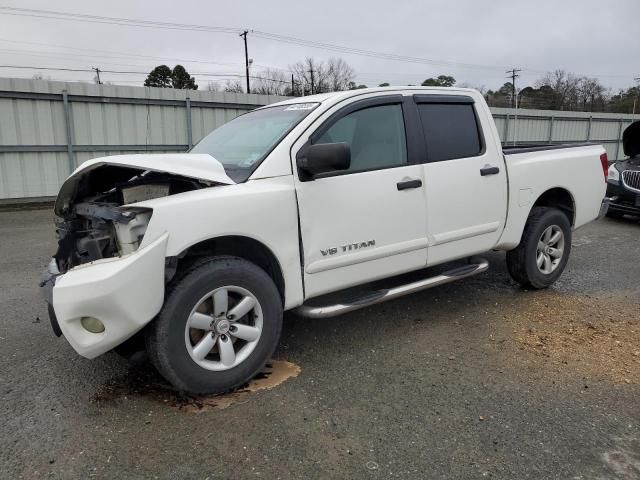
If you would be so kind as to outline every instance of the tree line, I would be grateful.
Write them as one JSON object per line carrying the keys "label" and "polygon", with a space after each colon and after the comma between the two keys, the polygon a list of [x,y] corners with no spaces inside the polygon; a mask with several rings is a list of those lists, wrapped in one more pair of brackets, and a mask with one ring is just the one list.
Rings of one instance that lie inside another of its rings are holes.
{"label": "tree line", "polygon": [[[562,70],[547,73],[532,85],[519,89],[517,95],[518,108],[596,112],[633,113],[635,104],[636,111],[640,110],[640,104],[637,103],[639,91],[638,87],[632,87],[615,92],[607,88],[596,78],[581,76]],[[501,107],[512,107],[515,101],[512,82],[506,82],[503,86],[496,90],[481,89],[490,106]]]}
{"label": "tree line", "polygon": [[[614,92],[606,87],[596,78],[581,76],[562,70],[557,70],[546,74],[531,85],[518,89],[514,97],[514,89],[511,82],[507,82],[495,90],[475,86],[484,96],[491,107],[512,107],[517,102],[518,108],[599,112],[631,113],[640,111],[640,87],[636,86]],[[355,83],[356,72],[347,62],[340,58],[330,58],[326,62],[309,57],[289,66],[288,71],[268,68],[250,75],[251,93],[272,95],[299,96],[338,91],[366,88],[367,85]],[[199,89],[194,79],[183,66],[177,65],[172,69],[165,65],[159,65],[151,71],[144,82],[145,86],[166,88]],[[239,78],[222,82],[209,82],[206,86],[206,90],[239,93],[245,92],[244,79]],[[448,74],[425,79],[420,85],[451,87],[457,85],[456,79]],[[378,86],[390,86],[387,81]],[[459,86],[471,86],[464,83]]]}

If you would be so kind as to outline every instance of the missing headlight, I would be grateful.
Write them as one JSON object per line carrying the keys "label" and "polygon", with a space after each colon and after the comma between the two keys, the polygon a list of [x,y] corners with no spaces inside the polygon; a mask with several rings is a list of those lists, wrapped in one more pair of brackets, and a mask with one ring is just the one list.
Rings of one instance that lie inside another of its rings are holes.
{"label": "missing headlight", "polygon": [[125,255],[133,252],[138,249],[148,225],[152,213],[151,209],[134,208],[122,208],[123,214],[129,217],[131,221],[125,222],[114,222],[118,247],[121,255]]}

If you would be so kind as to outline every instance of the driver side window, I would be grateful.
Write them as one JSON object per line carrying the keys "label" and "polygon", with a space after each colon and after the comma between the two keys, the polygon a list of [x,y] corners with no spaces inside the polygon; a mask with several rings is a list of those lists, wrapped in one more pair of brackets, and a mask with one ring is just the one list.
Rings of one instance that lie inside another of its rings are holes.
{"label": "driver side window", "polygon": [[407,164],[407,151],[402,105],[384,105],[368,107],[348,114],[338,120],[314,142],[315,144],[343,142],[348,143],[351,149],[351,165],[347,172],[356,172],[402,166]]}

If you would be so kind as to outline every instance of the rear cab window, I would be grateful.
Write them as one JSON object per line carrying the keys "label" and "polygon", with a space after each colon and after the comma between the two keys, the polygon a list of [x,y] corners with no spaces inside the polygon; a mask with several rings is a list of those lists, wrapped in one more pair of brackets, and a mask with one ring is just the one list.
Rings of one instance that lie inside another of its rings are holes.
{"label": "rear cab window", "polygon": [[481,129],[472,98],[464,95],[415,95],[414,98],[416,102],[427,151],[427,162],[434,162],[478,156],[484,154],[484,144]]}

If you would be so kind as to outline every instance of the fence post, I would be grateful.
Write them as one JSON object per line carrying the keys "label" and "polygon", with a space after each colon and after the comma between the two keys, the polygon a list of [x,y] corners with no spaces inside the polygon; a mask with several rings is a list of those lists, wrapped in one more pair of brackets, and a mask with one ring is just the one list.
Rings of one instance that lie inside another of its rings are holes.
{"label": "fence post", "polygon": [[591,139],[591,135],[592,127],[593,116],[591,115],[590,114],[588,121],[588,125],[587,134],[586,138],[587,142]]}
{"label": "fence post", "polygon": [[623,127],[623,120],[620,120],[619,123],[616,146],[615,156],[615,160],[619,160],[619,150],[621,138]]}
{"label": "fence post", "polygon": [[189,150],[193,147],[192,128],[191,106],[191,102],[189,97],[187,95],[186,100],[186,115],[187,137],[187,141]]}
{"label": "fence post", "polygon": [[507,141],[508,143],[509,130],[509,126],[510,114],[508,113],[507,112],[505,120],[504,133],[504,138],[503,142],[504,142],[506,146]]}
{"label": "fence post", "polygon": [[552,143],[553,139],[554,118],[555,117],[551,116],[550,115],[549,120],[549,128],[548,143]]}
{"label": "fence post", "polygon": [[73,148],[73,140],[71,118],[70,103],[68,99],[68,94],[67,90],[63,90],[62,93],[64,113],[66,133],[67,144],[67,148],[69,171],[70,175],[75,169],[76,165]]}

